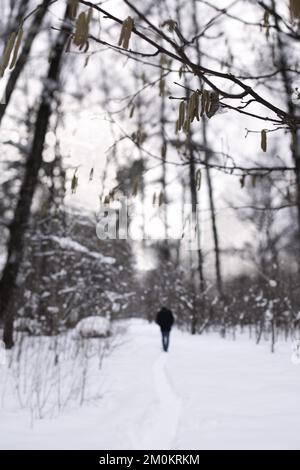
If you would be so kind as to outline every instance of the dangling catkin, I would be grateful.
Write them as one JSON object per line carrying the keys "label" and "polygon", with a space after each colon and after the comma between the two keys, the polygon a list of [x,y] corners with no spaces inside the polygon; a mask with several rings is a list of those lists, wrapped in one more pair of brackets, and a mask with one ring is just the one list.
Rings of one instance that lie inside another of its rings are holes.
{"label": "dangling catkin", "polygon": [[10,66],[10,70],[14,68],[16,64],[18,56],[18,53],[21,45],[23,34],[23,30],[24,29],[20,28],[18,33],[14,49],[13,57]]}
{"label": "dangling catkin", "polygon": [[73,21],[76,18],[79,4],[79,0],[69,0],[69,5],[70,17]]}
{"label": "dangling catkin", "polygon": [[261,133],[261,149],[264,151],[262,152],[267,152],[267,134],[266,130],[262,130]]}
{"label": "dangling catkin", "polygon": [[4,51],[2,62],[0,68],[0,77],[3,77],[6,69],[8,67],[12,51],[13,51],[14,46],[16,38],[16,32],[14,32],[10,35],[5,48]]}
{"label": "dangling catkin", "polygon": [[131,35],[132,32],[134,27],[134,22],[133,20],[130,16],[123,21],[123,22],[119,40],[118,45],[124,48],[124,49],[128,49],[129,47],[129,43]]}
{"label": "dangling catkin", "polygon": [[87,51],[88,47],[88,43],[89,27],[92,16],[92,8],[90,8],[87,13],[81,12],[76,21],[75,31],[74,34],[73,43],[80,48],[81,51],[85,46],[85,51]]}
{"label": "dangling catkin", "polygon": [[290,9],[291,17],[293,20],[296,19],[300,19],[300,0],[290,0]]}
{"label": "dangling catkin", "polygon": [[178,129],[181,130],[185,120],[185,108],[186,108],[184,100],[183,102],[182,100],[179,106],[179,112],[178,125]]}
{"label": "dangling catkin", "polygon": [[210,118],[214,116],[217,112],[219,110],[220,104],[219,99],[219,95],[217,92],[213,91],[209,93],[209,97],[208,104],[206,111],[206,114],[208,118]]}

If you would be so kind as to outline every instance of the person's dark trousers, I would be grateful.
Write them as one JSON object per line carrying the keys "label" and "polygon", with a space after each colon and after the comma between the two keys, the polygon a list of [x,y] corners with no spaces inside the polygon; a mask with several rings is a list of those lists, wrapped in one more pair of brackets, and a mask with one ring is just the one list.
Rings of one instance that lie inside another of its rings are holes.
{"label": "person's dark trousers", "polygon": [[169,344],[170,330],[163,330],[163,329],[161,330],[162,336],[162,341],[163,349],[166,353],[168,350]]}

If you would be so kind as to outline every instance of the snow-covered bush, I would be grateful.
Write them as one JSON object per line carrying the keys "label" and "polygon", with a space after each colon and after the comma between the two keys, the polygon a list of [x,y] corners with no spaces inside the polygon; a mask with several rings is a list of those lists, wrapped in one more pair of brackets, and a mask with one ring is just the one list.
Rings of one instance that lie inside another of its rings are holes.
{"label": "snow-covered bush", "polygon": [[[113,314],[114,319],[121,319],[129,316],[133,310],[133,304],[136,296],[134,276],[134,258],[131,245],[124,240],[99,240],[95,233],[95,220],[87,213],[79,212],[74,209],[56,212],[51,217],[51,222],[42,214],[36,213],[33,221],[33,225],[28,228],[18,283],[18,293],[15,297],[13,306],[17,318],[21,318],[21,324],[18,330],[32,334],[55,335],[74,328],[79,321],[89,315],[97,316]],[[24,318],[29,318],[30,322],[24,325]],[[33,326],[31,320],[36,320],[37,324]]]}
{"label": "snow-covered bush", "polygon": [[74,332],[74,338],[87,338],[106,337],[110,335],[111,329],[111,323],[107,318],[103,317],[94,316],[90,316],[81,320],[76,326]]}
{"label": "snow-covered bush", "polygon": [[[84,403],[99,399],[102,395],[103,374],[102,369],[104,361],[120,344],[126,327],[115,322],[113,330],[108,336],[100,338],[89,338],[75,342],[73,332],[69,331],[55,336],[34,336],[22,333],[17,334],[15,347],[7,354],[5,364],[0,365],[0,390],[1,406],[14,409],[18,407],[29,411],[32,424],[37,419],[57,416],[67,410],[79,407]],[[104,327],[110,324],[106,318],[96,317],[98,326],[97,332],[109,331]],[[91,321],[89,316],[87,324]]]}

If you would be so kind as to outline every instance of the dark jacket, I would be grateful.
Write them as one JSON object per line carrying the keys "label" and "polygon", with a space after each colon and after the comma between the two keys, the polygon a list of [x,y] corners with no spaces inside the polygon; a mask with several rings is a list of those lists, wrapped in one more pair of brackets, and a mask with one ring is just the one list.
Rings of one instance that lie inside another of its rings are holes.
{"label": "dark jacket", "polygon": [[172,312],[168,309],[164,307],[163,307],[158,313],[156,317],[156,323],[160,326],[161,330],[166,331],[170,331],[172,326],[174,322],[174,318]]}

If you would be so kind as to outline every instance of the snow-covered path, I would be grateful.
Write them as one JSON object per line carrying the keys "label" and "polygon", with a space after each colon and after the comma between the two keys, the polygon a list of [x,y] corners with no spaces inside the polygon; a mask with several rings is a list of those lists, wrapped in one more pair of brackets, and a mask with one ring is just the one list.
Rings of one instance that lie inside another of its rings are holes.
{"label": "snow-covered path", "polygon": [[153,374],[154,386],[156,397],[156,401],[153,405],[147,412],[147,419],[144,420],[141,427],[132,434],[132,443],[134,449],[172,449],[173,442],[176,436],[180,412],[180,400],[177,396],[166,375],[165,367],[167,360],[167,356],[163,351],[154,364],[152,374]]}
{"label": "snow-covered path", "polygon": [[57,418],[36,421],[31,429],[27,410],[0,408],[0,449],[174,449],[300,449],[300,366],[293,365],[290,360],[291,351],[289,343],[280,343],[274,356],[269,351],[269,345],[264,344],[257,346],[246,337],[233,341],[212,334],[192,337],[176,330],[171,333],[171,351],[167,354],[160,352],[160,337],[157,327],[138,320],[132,320],[123,342],[104,363],[103,380],[99,385],[103,398],[74,410],[70,410]]}

